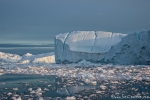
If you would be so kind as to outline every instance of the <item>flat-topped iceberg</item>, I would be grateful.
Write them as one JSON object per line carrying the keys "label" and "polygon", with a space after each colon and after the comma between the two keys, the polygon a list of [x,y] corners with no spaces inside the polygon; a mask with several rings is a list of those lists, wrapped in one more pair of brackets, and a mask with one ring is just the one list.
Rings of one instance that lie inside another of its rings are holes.
{"label": "flat-topped iceberg", "polygon": [[104,63],[123,64],[150,64],[150,30],[144,30],[140,32],[136,32],[132,34],[127,35],[127,34],[116,33],[99,31],[96,32],[92,31],[76,31],[69,33],[60,34],[55,37],[55,57],[56,63],[71,63],[78,62],[82,60],[84,60],[92,62]]}
{"label": "flat-topped iceberg", "polygon": [[106,53],[110,50],[112,46],[116,44],[122,40],[122,38],[126,36],[126,34],[116,33],[109,32],[97,31],[98,32],[90,31],[73,31],[75,32],[60,34],[55,37],[55,53],[56,63],[65,63],[74,62],[78,62],[84,59],[84,60],[93,61],[98,61],[101,54],[105,54]]}

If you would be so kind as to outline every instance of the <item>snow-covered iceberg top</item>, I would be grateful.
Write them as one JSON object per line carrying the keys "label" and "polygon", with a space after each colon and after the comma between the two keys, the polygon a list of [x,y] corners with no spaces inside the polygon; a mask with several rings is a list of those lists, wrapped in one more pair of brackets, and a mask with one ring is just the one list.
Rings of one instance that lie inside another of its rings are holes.
{"label": "snow-covered iceberg top", "polygon": [[69,46],[70,50],[75,51],[83,52],[96,53],[104,53],[109,51],[111,47],[112,46],[116,44],[122,40],[122,38],[126,36],[126,34],[116,33],[100,31],[95,31],[97,32],[91,31],[73,31],[75,32],[60,34],[56,36],[56,39],[61,41],[63,45],[62,48],[58,48],[61,49],[64,51],[66,43]]}
{"label": "snow-covered iceberg top", "polygon": [[98,31],[97,32],[91,31],[76,31],[69,33],[60,34],[55,37],[55,55],[56,63],[72,63],[79,62],[83,60],[84,60],[96,63],[101,63],[126,64],[141,64],[139,65],[146,64],[150,64],[150,30],[144,30],[142,31],[133,33],[128,35],[126,34],[117,33]]}
{"label": "snow-covered iceberg top", "polygon": [[117,44],[118,43],[122,40],[122,38],[126,36],[126,34],[116,33],[100,31],[95,32],[93,31],[73,31],[75,32],[60,34],[55,37],[55,55],[56,63],[63,63],[78,62],[82,60],[95,61],[99,59],[100,54],[102,54],[106,53],[110,50],[112,46]]}

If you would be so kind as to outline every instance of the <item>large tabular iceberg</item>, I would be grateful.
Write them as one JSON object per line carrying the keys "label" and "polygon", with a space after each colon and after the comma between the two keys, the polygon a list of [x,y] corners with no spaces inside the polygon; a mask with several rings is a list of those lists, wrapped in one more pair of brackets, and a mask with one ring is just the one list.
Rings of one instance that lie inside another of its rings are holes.
{"label": "large tabular iceberg", "polygon": [[87,61],[103,63],[123,64],[149,64],[150,60],[150,36],[150,32],[149,30],[147,31],[142,31],[138,33],[129,34],[129,35],[118,33],[107,32],[99,31],[96,32],[92,31],[76,31],[69,33],[60,34],[55,37],[55,57],[56,63],[69,63],[78,62],[82,60],[87,60]]}
{"label": "large tabular iceberg", "polygon": [[122,38],[126,36],[126,34],[116,33],[109,32],[97,31],[98,32],[90,31],[75,31],[71,33],[66,33],[57,35],[55,39],[55,53],[56,63],[63,63],[78,62],[84,59],[84,60],[93,61],[99,61],[99,59],[101,56],[101,55],[106,53],[112,48],[110,47],[116,44],[122,40]]}

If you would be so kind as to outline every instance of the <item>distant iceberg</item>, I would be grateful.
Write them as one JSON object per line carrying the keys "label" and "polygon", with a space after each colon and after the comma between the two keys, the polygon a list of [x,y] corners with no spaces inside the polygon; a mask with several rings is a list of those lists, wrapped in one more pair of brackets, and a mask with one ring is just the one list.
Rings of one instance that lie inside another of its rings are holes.
{"label": "distant iceberg", "polygon": [[26,54],[22,56],[22,58],[17,62],[22,64],[35,63],[55,63],[55,57],[54,52],[50,52],[52,53],[45,53],[33,55],[29,53]]}
{"label": "distant iceberg", "polygon": [[92,31],[76,31],[69,33],[60,34],[55,37],[55,57],[56,63],[71,63],[78,62],[84,60],[92,62],[104,63],[123,64],[149,64],[150,58],[149,49],[150,51],[150,44],[149,46],[150,40],[150,32],[149,30],[145,30],[138,33],[128,34],[130,35],[120,33],[116,33],[99,31],[96,32]]}
{"label": "distant iceberg", "polygon": [[46,53],[39,54],[33,55],[29,53],[26,54],[22,56],[20,56],[16,54],[12,54],[8,53],[0,52],[0,62],[5,63],[18,63],[22,64],[35,63],[39,63],[37,64],[42,63],[55,63],[55,57],[54,52]]}
{"label": "distant iceberg", "polygon": [[5,62],[3,63],[7,62],[12,63],[18,62],[18,60],[22,59],[20,58],[22,57],[16,54],[12,54],[8,53],[0,52],[0,62]]}

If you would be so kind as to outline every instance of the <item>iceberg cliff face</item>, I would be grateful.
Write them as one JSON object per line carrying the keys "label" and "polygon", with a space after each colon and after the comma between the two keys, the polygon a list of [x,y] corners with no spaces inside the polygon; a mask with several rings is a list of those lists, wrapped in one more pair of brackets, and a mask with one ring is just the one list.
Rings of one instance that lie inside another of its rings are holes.
{"label": "iceberg cliff face", "polygon": [[127,35],[119,33],[104,32],[100,31],[96,32],[92,31],[79,31],[70,33],[60,34],[56,36],[55,41],[55,56],[56,63],[71,63],[78,62],[82,60],[84,60],[92,62],[106,63],[121,64],[148,64],[149,66],[150,62],[150,30],[144,30],[140,32]]}
{"label": "iceberg cliff face", "polygon": [[129,35],[122,39],[122,41],[112,47],[109,51],[104,57],[104,61],[107,62],[107,61],[115,64],[139,64],[139,65],[143,64],[148,65],[146,64],[150,65],[150,30],[142,30],[144,31],[133,33],[134,34],[129,34]]}
{"label": "iceberg cliff face", "polygon": [[111,46],[112,46],[118,43],[122,40],[122,38],[126,36],[126,34],[116,33],[109,32],[97,31],[98,32],[90,31],[73,31],[75,32],[60,34],[55,37],[55,57],[56,63],[67,63],[78,62],[84,59],[85,60],[97,62],[101,59],[102,55],[103,55],[108,52],[111,48]]}

